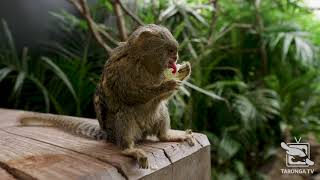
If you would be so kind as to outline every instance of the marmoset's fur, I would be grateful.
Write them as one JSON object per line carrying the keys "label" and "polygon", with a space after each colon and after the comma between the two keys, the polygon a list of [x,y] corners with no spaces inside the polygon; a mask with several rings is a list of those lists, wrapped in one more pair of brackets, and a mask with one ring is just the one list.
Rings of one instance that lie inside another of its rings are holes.
{"label": "marmoset's fur", "polygon": [[[48,114],[34,115],[26,114],[21,119],[21,123],[25,125],[49,125],[56,126],[81,135],[98,139],[105,139],[114,143],[123,149],[123,154],[136,158],[141,168],[148,168],[148,163],[146,154],[143,150],[134,147],[135,143],[142,140],[149,135],[154,135],[158,137],[160,141],[186,141],[193,146],[192,136],[188,133],[179,135],[170,130],[170,119],[166,103],[168,98],[180,87],[181,81],[177,80],[165,80],[164,74],[164,70],[175,65],[178,58],[178,43],[166,27],[151,24],[139,28],[131,34],[128,40],[115,49],[105,65],[94,98],[94,102],[97,118],[101,127],[86,121],[82,121],[76,118]],[[178,70],[180,80],[188,78],[191,72],[191,67],[189,63]]]}

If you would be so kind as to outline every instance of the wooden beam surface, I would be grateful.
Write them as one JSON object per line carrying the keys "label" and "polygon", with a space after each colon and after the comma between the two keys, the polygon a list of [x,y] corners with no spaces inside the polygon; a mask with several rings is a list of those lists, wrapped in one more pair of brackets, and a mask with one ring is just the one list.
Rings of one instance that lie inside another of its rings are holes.
{"label": "wooden beam surface", "polygon": [[1,109],[0,107],[0,128],[5,127],[15,126],[19,125],[19,123],[17,117],[25,111],[21,111],[6,109]]}
{"label": "wooden beam surface", "polygon": [[161,148],[154,148],[150,146],[139,145],[137,146],[145,150],[148,156],[148,159],[152,169],[140,169],[136,161],[129,157],[125,156],[121,154],[121,150],[116,146],[114,144],[102,141],[98,141],[76,136],[55,128],[45,127],[9,127],[3,129],[4,131],[39,141],[43,142],[66,149],[79,153],[87,155],[108,163],[117,168],[121,171],[129,178],[135,179],[140,178],[151,173],[169,165],[171,163]]}
{"label": "wooden beam surface", "polygon": [[122,175],[112,166],[106,163],[82,154],[77,153],[61,148],[27,138],[11,134],[0,130],[0,164],[9,172],[22,179],[48,179],[50,177],[53,179],[79,179],[83,178],[85,179],[92,176],[92,179],[96,179],[93,177],[98,174],[100,179],[102,177],[111,178],[124,179]]}
{"label": "wooden beam surface", "polygon": [[[188,145],[186,142],[182,143],[174,142],[164,142],[150,143],[146,143],[143,145],[150,147],[161,149],[165,152],[166,155],[169,159],[171,163],[173,163],[197,151],[203,147],[204,146],[208,146],[208,140],[203,138],[204,135],[196,133],[193,133],[193,135],[195,139],[195,145],[193,146]],[[184,133],[186,132],[180,131],[176,131],[176,133]]]}
{"label": "wooden beam surface", "polygon": [[[120,149],[113,144],[103,141],[98,141],[80,137],[52,127],[32,127],[20,126],[16,119],[23,111],[0,109],[0,162],[18,170],[19,177],[27,175],[33,178],[48,179],[43,177],[55,177],[55,179],[77,179],[77,177],[99,179],[102,177],[109,179],[113,176],[115,177],[111,179],[141,179],[171,179],[178,180],[187,177],[190,172],[198,176],[205,171],[210,172],[210,145],[206,136],[198,133],[194,133],[195,141],[195,146],[191,147],[185,142],[181,143],[167,142],[146,142],[136,146],[145,150],[148,156],[149,163],[151,167],[150,169],[139,169],[136,161],[129,157],[122,155]],[[178,176],[181,170],[189,172],[184,176]],[[98,122],[95,120],[80,118],[94,123]],[[39,171],[31,170],[30,166],[39,168]],[[197,158],[202,160],[194,161],[189,158]],[[205,177],[210,177],[210,173],[204,173],[209,175]],[[199,174],[192,172],[196,170]],[[203,163],[200,166],[196,163]],[[61,168],[63,167],[72,167],[70,168]],[[44,163],[48,160],[48,164]],[[180,133],[185,133],[181,130]]]}
{"label": "wooden beam surface", "polygon": [[15,178],[5,170],[1,168],[0,169],[0,179],[3,180],[16,180],[16,178]]}

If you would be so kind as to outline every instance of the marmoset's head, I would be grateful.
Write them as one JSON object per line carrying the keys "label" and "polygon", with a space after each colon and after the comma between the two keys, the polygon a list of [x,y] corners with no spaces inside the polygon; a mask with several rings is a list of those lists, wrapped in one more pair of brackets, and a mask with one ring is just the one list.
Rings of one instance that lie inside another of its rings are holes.
{"label": "marmoset's head", "polygon": [[176,62],[178,59],[178,48],[179,44],[167,28],[157,25],[152,24],[143,26],[134,31],[130,36],[127,42],[131,48],[131,53],[136,54],[141,62],[146,68],[149,72],[155,74],[159,74],[163,72],[167,68],[172,68],[174,73],[176,70]]}

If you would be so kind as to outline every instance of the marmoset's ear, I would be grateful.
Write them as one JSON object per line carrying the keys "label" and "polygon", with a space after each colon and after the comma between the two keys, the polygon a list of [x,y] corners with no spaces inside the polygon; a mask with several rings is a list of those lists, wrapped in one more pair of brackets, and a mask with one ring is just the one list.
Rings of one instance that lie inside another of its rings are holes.
{"label": "marmoset's ear", "polygon": [[135,44],[138,46],[149,46],[146,44],[146,40],[150,39],[155,36],[154,32],[153,32],[149,30],[144,30],[146,31],[141,32],[138,36],[135,41]]}
{"label": "marmoset's ear", "polygon": [[140,40],[149,39],[147,38],[154,37],[155,36],[154,32],[150,31],[151,30],[148,30],[141,32],[139,35],[138,39]]}

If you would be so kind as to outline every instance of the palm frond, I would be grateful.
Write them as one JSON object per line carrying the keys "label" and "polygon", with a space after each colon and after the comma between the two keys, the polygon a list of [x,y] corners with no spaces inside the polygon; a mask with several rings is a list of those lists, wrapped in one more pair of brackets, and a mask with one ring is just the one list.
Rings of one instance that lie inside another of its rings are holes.
{"label": "palm frond", "polygon": [[256,89],[258,90],[249,91],[242,95],[240,94],[234,94],[234,98],[235,98],[232,104],[233,108],[240,114],[241,119],[246,127],[251,127],[256,128],[256,125],[263,123],[260,121],[265,121],[277,115],[279,115],[280,105],[277,93],[276,92],[269,89]]}
{"label": "palm frond", "polygon": [[42,57],[41,59],[48,65],[52,68],[52,70],[55,74],[55,75],[61,79],[68,88],[71,93],[77,102],[78,99],[74,89],[71,83],[66,75],[56,64],[52,62],[52,60],[47,57]]}
{"label": "palm frond", "polygon": [[37,78],[33,76],[29,76],[28,79],[30,79],[39,89],[42,93],[44,98],[46,110],[46,112],[49,112],[50,110],[50,101],[48,93],[48,91],[45,87]]}
{"label": "palm frond", "polygon": [[17,76],[13,90],[13,94],[19,94],[19,93],[22,88],[24,81],[26,77],[26,73],[22,71],[20,72],[19,72],[18,76]]}
{"label": "palm frond", "polygon": [[303,64],[307,65],[311,66],[310,65],[314,64],[315,59],[315,55],[317,50],[316,46],[310,41],[310,36],[308,32],[303,31],[298,27],[296,26],[282,27],[286,25],[279,25],[278,29],[273,29],[269,30],[268,35],[269,33],[269,46],[271,50],[275,50],[277,47],[281,48],[281,57],[282,61],[287,60],[291,49],[293,55],[294,55],[295,60],[299,61]]}
{"label": "palm frond", "polygon": [[0,72],[0,84],[2,80],[5,79],[8,74],[12,72],[12,69],[8,67],[5,67],[1,69]]}
{"label": "palm frond", "polygon": [[223,161],[228,160],[234,156],[239,150],[241,146],[238,142],[238,141],[235,140],[228,135],[224,135],[218,147],[218,158],[221,158]]}
{"label": "palm frond", "polygon": [[214,92],[203,89],[192,84],[188,82],[183,82],[183,84],[193,89],[194,90],[195,90],[210,97],[215,100],[218,100],[225,101],[225,99],[221,97],[214,93]]}

